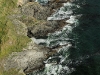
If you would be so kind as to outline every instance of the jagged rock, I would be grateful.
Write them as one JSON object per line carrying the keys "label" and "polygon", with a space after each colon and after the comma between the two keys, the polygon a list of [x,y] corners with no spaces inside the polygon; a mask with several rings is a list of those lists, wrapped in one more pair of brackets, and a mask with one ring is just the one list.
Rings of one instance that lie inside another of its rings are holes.
{"label": "jagged rock", "polygon": [[11,19],[16,26],[17,32],[19,34],[24,34],[29,36],[30,37],[40,38],[43,37],[43,38],[47,36],[49,32],[50,33],[51,33],[61,28],[65,25],[65,23],[62,19],[62,21],[47,21],[47,17],[51,14],[51,10],[52,6],[57,7],[55,6],[60,6],[58,5],[53,3],[50,7],[46,6],[48,7],[45,7],[36,2],[30,2],[28,3],[27,3],[20,8],[20,13],[13,15],[11,15],[12,19]]}
{"label": "jagged rock", "polygon": [[[61,22],[62,21],[57,22],[59,21],[47,21],[38,25],[34,25],[34,26],[28,28],[28,36],[38,38],[44,38],[49,34],[47,33],[51,33],[61,28],[62,28],[63,24],[64,25],[66,24]],[[61,25],[61,23],[62,23],[62,24]]]}
{"label": "jagged rock", "polygon": [[44,7],[38,3],[36,2],[32,2],[28,3],[25,5],[21,7],[21,10],[22,14],[33,17],[39,20],[46,20],[47,18],[50,14],[50,9],[46,7]]}
{"label": "jagged rock", "polygon": [[[17,0],[19,1],[18,5],[22,6],[17,10],[19,10],[21,11],[17,14],[12,15],[9,17],[12,21],[15,26],[16,26],[16,30],[17,34],[22,35],[28,35],[29,37],[33,37],[37,38],[44,37],[48,35],[48,33],[51,33],[61,28],[65,25],[65,22],[63,20],[59,21],[47,21],[47,18],[51,13],[52,6],[56,7],[56,5],[55,4],[50,7],[51,8],[47,7],[44,7],[38,3],[36,2],[31,2],[34,0]],[[53,50],[47,48],[43,46],[38,45],[33,42],[30,42],[26,48],[24,48],[22,52],[17,52],[13,53],[10,55],[9,56],[6,61],[4,65],[5,69],[7,70],[13,68],[17,69],[21,69],[26,73],[37,69],[41,67],[42,65],[43,67],[43,61],[50,55],[52,55],[52,52],[49,52]],[[23,2],[20,2],[21,1]],[[30,3],[27,3],[28,2]]]}
{"label": "jagged rock", "polygon": [[13,24],[17,27],[15,28],[17,33],[18,34],[27,36],[28,35],[30,37],[41,38],[42,37],[43,38],[47,36],[49,32],[50,33],[51,33],[57,30],[62,28],[65,24],[65,22],[63,21],[49,21],[41,20],[37,20],[33,17],[29,17],[25,16],[23,19],[23,16],[21,16],[17,17],[19,16],[15,17],[18,19],[12,19]]}
{"label": "jagged rock", "polygon": [[31,69],[35,69],[34,70],[40,67],[41,66],[43,66],[43,61],[47,58],[46,54],[47,55],[50,50],[51,49],[45,48],[47,47],[37,45],[33,42],[31,42],[27,45],[30,46],[31,45],[32,46],[31,49],[28,47],[26,48],[27,50],[20,52],[14,52],[10,55],[9,56],[5,62],[4,66],[5,70],[8,70],[13,68],[20,69],[21,69],[26,72],[27,70],[27,72],[31,70],[34,71]]}

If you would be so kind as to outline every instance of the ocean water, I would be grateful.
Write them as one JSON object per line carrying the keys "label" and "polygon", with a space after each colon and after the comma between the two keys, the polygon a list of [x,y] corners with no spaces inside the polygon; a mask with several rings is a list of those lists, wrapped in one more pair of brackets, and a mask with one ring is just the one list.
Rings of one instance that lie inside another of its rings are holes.
{"label": "ocean water", "polygon": [[75,35],[76,48],[74,49],[69,50],[70,52],[70,58],[73,59],[80,58],[76,60],[78,60],[82,61],[81,63],[77,65],[72,65],[76,68],[76,72],[75,70],[71,75],[100,75],[100,54],[99,56],[100,48],[100,9],[99,11],[100,5],[100,0],[78,0],[76,3],[76,5],[78,1],[78,3],[80,7],[81,8],[77,10],[76,13],[77,14],[82,14],[81,18],[79,20],[79,27],[78,25],[75,29],[74,27],[73,34],[74,35]]}
{"label": "ocean water", "polygon": [[[32,38],[37,44],[41,44],[45,46],[50,48],[54,48],[58,46],[63,46],[58,49],[57,50],[57,54],[54,55],[50,57],[45,61],[44,60],[45,66],[45,68],[44,69],[37,72],[34,72],[27,75],[100,75],[100,54],[99,56],[100,48],[100,13],[100,9],[99,11],[100,5],[100,0],[73,0],[75,1],[71,2],[64,3],[62,7],[55,13],[50,16],[47,20],[59,20],[67,18],[69,19],[65,21],[68,23],[68,24],[64,26],[61,30],[57,31],[56,31],[53,33],[49,33],[47,39],[42,39],[44,38],[38,39]],[[44,1],[41,0],[40,2],[42,1],[42,3],[45,2],[45,3],[49,1],[48,0]]]}

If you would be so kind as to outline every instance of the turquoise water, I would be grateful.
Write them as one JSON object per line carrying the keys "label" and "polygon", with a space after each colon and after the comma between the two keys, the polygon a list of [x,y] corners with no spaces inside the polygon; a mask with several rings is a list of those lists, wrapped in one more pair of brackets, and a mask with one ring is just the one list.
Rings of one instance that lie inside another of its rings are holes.
{"label": "turquoise water", "polygon": [[[99,56],[100,48],[100,8],[100,0],[77,0],[73,2],[65,4],[58,12],[60,13],[60,11],[64,11],[63,13],[65,17],[63,18],[70,18],[70,19],[66,21],[70,23],[69,24],[65,26],[62,30],[54,32],[55,33],[49,34],[47,39],[43,39],[45,40],[44,45],[50,48],[54,48],[58,46],[62,46],[62,48],[58,49],[58,53],[52,56],[45,61],[44,60],[45,66],[45,68],[44,69],[37,72],[34,72],[28,75],[100,75],[100,54]],[[55,15],[51,16],[54,19],[61,17],[58,14],[58,17],[56,12],[56,18]],[[49,0],[45,0],[47,1]],[[68,12],[69,11],[71,12]],[[64,13],[65,12],[67,13]],[[41,44],[41,41],[40,42]],[[43,45],[43,42],[42,43]],[[54,63],[56,64],[53,64]]]}

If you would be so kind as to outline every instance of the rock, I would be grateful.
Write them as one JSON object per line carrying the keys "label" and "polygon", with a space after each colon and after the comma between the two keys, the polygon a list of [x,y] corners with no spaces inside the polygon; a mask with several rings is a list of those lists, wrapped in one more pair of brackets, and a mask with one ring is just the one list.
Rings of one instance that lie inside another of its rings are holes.
{"label": "rock", "polygon": [[13,17],[17,17],[15,18],[17,19],[12,19],[13,24],[17,27],[15,28],[17,33],[17,34],[22,35],[29,36],[31,39],[31,37],[40,38],[44,38],[49,34],[47,33],[51,33],[62,28],[65,24],[65,22],[63,21],[50,21],[42,20],[38,20],[33,17],[25,16],[23,19],[23,16],[18,16],[20,17],[17,16],[18,17],[15,16]]}
{"label": "rock", "polygon": [[[47,36],[48,33],[54,31],[55,28],[57,28],[58,24],[56,21],[47,21],[44,23],[42,23],[38,25],[33,26],[28,28],[28,36],[34,37],[33,36],[36,38],[39,38]],[[30,33],[31,33],[31,34],[30,35]]]}
{"label": "rock", "polygon": [[46,48],[43,46],[36,45],[34,42],[31,42],[28,44],[33,45],[32,49],[28,49],[29,47],[26,48],[27,50],[20,52],[14,52],[10,55],[9,56],[5,62],[4,66],[5,70],[8,70],[13,68],[20,69],[21,69],[26,72],[27,71],[28,71],[32,70],[33,71],[32,69],[34,69],[34,70],[40,67],[41,66],[43,66],[43,61],[47,58],[46,53],[47,55],[50,50],[51,49]]}
{"label": "rock", "polygon": [[39,38],[46,38],[47,35],[48,37],[48,33],[53,33],[53,32],[58,30],[62,28],[66,23],[64,21],[60,22],[62,21],[47,21],[44,23],[42,23],[38,25],[33,26],[28,28],[28,33],[26,34],[30,37],[34,37],[38,39]]}
{"label": "rock", "polygon": [[18,0],[17,5],[17,6],[21,6],[29,1],[27,0]]}
{"label": "rock", "polygon": [[[17,27],[15,28],[17,33],[17,34],[22,35],[28,36],[30,37],[41,38],[41,37],[43,38],[47,36],[49,34],[47,33],[52,33],[60,29],[66,24],[65,21],[66,20],[56,21],[47,21],[47,17],[50,16],[52,8],[54,7],[54,8],[58,6],[54,4],[51,5],[51,7],[47,7],[43,6],[36,2],[31,2],[34,0],[18,0],[18,5],[22,6],[14,12],[17,12],[15,13],[17,14],[14,14],[9,17],[12,20],[13,24]],[[21,69],[22,70],[26,73],[36,70],[44,66],[43,61],[45,60],[51,55],[57,52],[55,51],[56,52],[52,52],[52,50],[46,47],[39,45],[35,44],[32,40],[30,43],[28,43],[27,47],[22,49],[24,50],[21,52],[15,52],[10,55],[9,56],[5,62],[4,64],[5,70],[8,70],[13,68],[17,69]],[[18,11],[19,11],[18,14],[17,11]]]}
{"label": "rock", "polygon": [[[9,56],[5,61],[3,64],[4,64],[4,67],[6,71],[10,69],[13,69],[20,70],[19,73],[21,70],[21,73],[25,72],[23,73],[29,73],[42,68],[44,67],[44,65],[43,61],[45,60],[50,56],[56,53],[56,50],[53,50],[52,52],[52,50],[41,45],[38,45],[36,44],[32,41],[28,43],[26,48],[23,49],[26,49],[21,52],[12,52],[11,56],[10,54]],[[32,46],[30,50],[29,46]]]}
{"label": "rock", "polygon": [[46,6],[48,7],[43,6],[36,2],[31,2],[27,3],[20,8],[20,13],[13,15],[10,16],[14,18],[10,19],[14,22],[12,23],[16,25],[17,33],[20,34],[24,34],[26,37],[26,35],[30,37],[41,38],[47,38],[45,37],[49,34],[47,33],[51,33],[61,28],[65,25],[65,22],[63,20],[59,21],[60,20],[56,21],[47,21],[47,17],[51,14],[51,10],[52,6],[57,7],[55,6],[60,6],[58,5],[53,3],[50,7]]}
{"label": "rock", "polygon": [[50,8],[44,7],[38,3],[36,2],[31,2],[29,3],[28,3],[25,5],[21,7],[21,10],[22,14],[33,17],[36,19],[41,20],[46,20],[50,13]]}
{"label": "rock", "polygon": [[18,0],[17,2],[17,6],[21,6],[29,2],[34,2],[36,0]]}
{"label": "rock", "polygon": [[27,36],[27,30],[28,32],[26,25],[20,21],[16,19],[12,20],[13,24],[17,25],[15,26],[16,28],[15,27],[17,34]]}

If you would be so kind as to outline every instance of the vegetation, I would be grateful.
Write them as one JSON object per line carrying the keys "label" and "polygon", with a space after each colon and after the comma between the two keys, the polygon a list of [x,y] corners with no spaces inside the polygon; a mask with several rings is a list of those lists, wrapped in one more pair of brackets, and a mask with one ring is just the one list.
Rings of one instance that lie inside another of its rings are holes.
{"label": "vegetation", "polygon": [[22,48],[26,46],[27,42],[29,42],[30,41],[28,37],[27,36],[19,35],[16,33],[15,27],[12,23],[7,17],[9,15],[13,14],[12,10],[13,12],[13,10],[16,6],[17,0],[0,0],[0,75],[21,75],[16,73],[18,72],[15,70],[9,70],[8,72],[3,70],[2,65],[2,60],[4,60],[7,56],[13,52],[17,52],[22,50]]}

